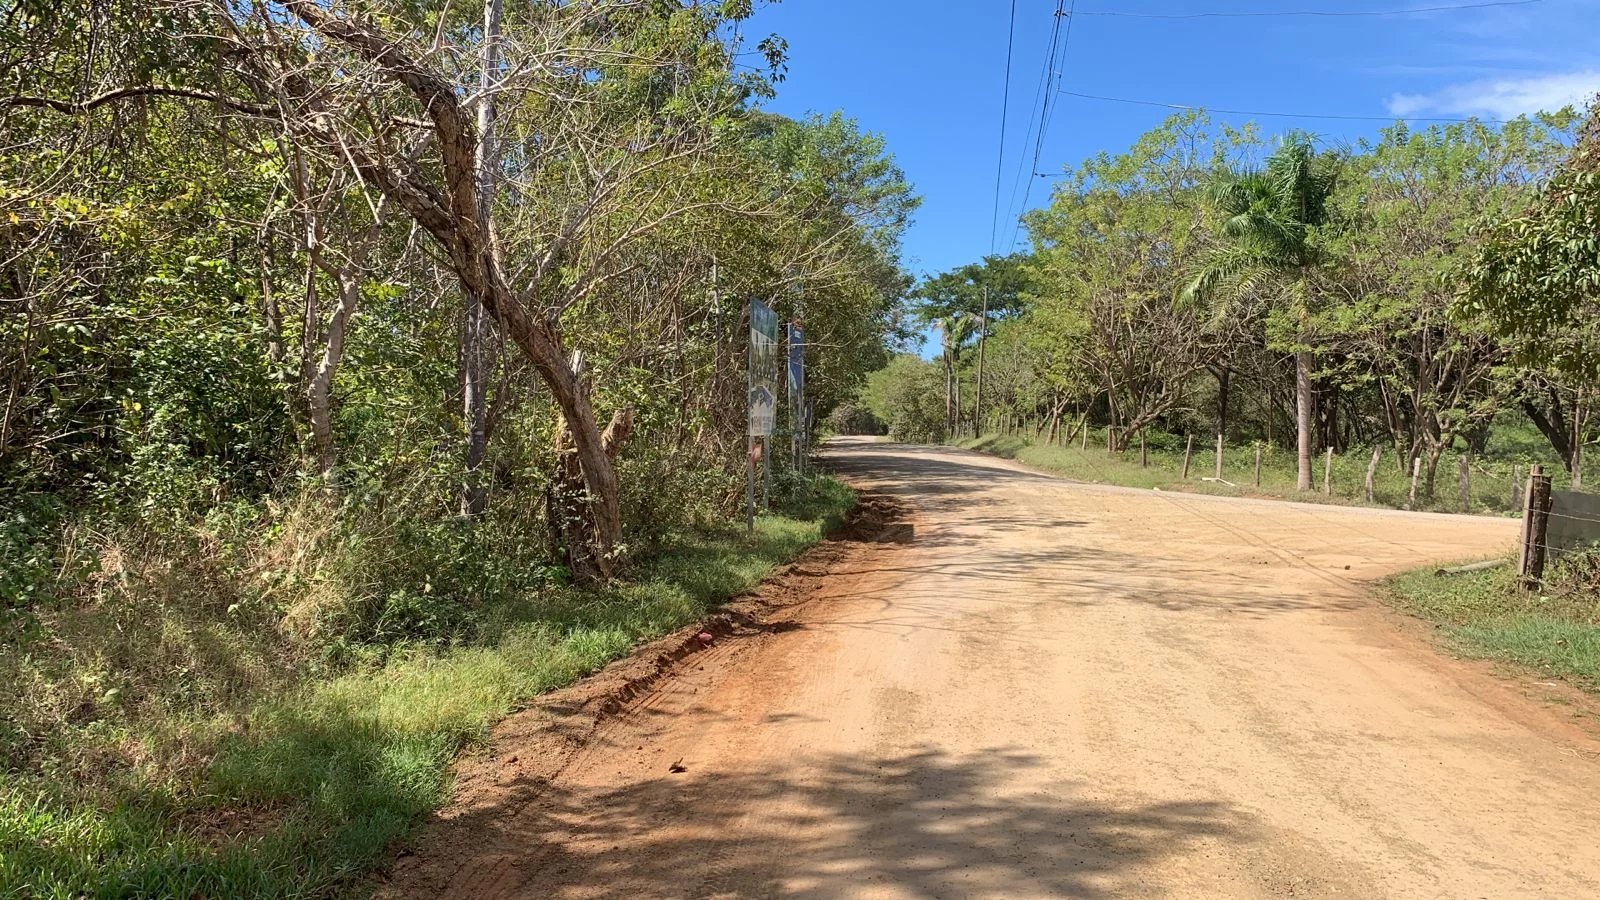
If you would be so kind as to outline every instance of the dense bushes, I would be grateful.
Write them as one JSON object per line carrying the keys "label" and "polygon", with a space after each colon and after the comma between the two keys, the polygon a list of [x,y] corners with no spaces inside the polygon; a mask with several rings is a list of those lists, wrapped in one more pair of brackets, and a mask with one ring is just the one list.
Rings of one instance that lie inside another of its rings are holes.
{"label": "dense bushes", "polygon": [[829,428],[837,435],[880,435],[885,433],[885,426],[870,409],[853,401],[846,401],[838,405],[828,417]]}
{"label": "dense bushes", "polygon": [[866,405],[875,417],[886,424],[891,439],[910,442],[942,442],[948,434],[947,413],[944,403],[944,383],[942,373],[936,365],[909,355],[900,355],[891,360],[888,366],[870,376],[862,394]]}

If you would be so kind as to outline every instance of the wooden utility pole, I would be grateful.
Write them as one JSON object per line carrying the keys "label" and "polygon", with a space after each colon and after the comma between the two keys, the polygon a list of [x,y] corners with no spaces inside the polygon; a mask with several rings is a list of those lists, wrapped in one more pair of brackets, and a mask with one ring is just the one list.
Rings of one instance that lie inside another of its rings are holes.
{"label": "wooden utility pole", "polygon": [[1368,503],[1375,503],[1375,480],[1377,471],[1384,451],[1381,444],[1374,448],[1373,454],[1366,473],[1365,484],[1365,495]]}
{"label": "wooden utility pole", "polygon": [[1522,577],[1522,586],[1527,590],[1535,590],[1540,586],[1545,568],[1549,514],[1551,507],[1551,482],[1549,476],[1544,475],[1542,466],[1534,465],[1529,473],[1523,519],[1521,555],[1519,570]]}
{"label": "wooden utility pole", "polygon": [[1332,492],[1332,485],[1331,480],[1334,455],[1334,449],[1330,447],[1326,449],[1323,492],[1325,496],[1331,496]]}
{"label": "wooden utility pole", "polygon": [[1194,439],[1193,435],[1189,434],[1187,438],[1182,477],[1186,480],[1189,478],[1192,458]]}

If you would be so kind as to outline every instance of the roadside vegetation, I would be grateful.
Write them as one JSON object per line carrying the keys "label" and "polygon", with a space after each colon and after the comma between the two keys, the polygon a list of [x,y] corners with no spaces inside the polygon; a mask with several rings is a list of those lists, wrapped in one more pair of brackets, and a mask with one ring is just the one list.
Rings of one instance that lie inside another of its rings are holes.
{"label": "roadside vegetation", "polygon": [[[1253,128],[1214,127],[1200,111],[1175,115],[1123,152],[1099,154],[1068,173],[1045,208],[1023,217],[1032,248],[930,276],[915,289],[915,308],[938,350],[932,360],[904,353],[870,376],[859,400],[899,441],[951,441],[1003,453],[1085,480],[1234,492],[1212,482],[1216,439],[1226,442],[1224,479],[1254,492],[1254,451],[1263,451],[1262,494],[1312,499],[1322,494],[1327,453],[1334,454],[1333,495],[1365,502],[1366,471],[1375,453],[1374,503],[1459,511],[1463,464],[1470,480],[1468,511],[1513,511],[1513,477],[1540,463],[1559,489],[1584,489],[1585,453],[1600,437],[1595,408],[1600,376],[1600,110],[1585,113],[1570,109],[1494,124],[1473,121],[1413,129],[1400,122],[1353,146],[1332,146],[1300,131],[1265,139]],[[1183,448],[1194,437],[1192,477],[1181,478]]]}
{"label": "roadside vegetation", "polygon": [[[1030,434],[1008,435],[995,434],[950,440],[952,445],[1014,459],[1034,467],[1085,482],[1239,497],[1257,497],[1429,511],[1500,515],[1518,515],[1530,462],[1545,462],[1560,490],[1569,484],[1530,426],[1497,428],[1482,457],[1455,450],[1441,456],[1441,468],[1451,479],[1430,498],[1423,494],[1419,479],[1417,502],[1411,501],[1411,473],[1381,463],[1374,471],[1372,499],[1366,497],[1366,480],[1372,454],[1363,448],[1335,457],[1325,490],[1326,456],[1318,460],[1312,490],[1299,490],[1293,448],[1262,444],[1225,446],[1221,481],[1216,481],[1215,442],[1196,440],[1188,476],[1183,475],[1187,437],[1152,430],[1146,437],[1143,452],[1138,444],[1121,452],[1107,452],[1105,429],[1089,429],[1087,450],[1081,440],[1065,447]],[[1463,504],[1459,474],[1463,457],[1467,463],[1467,502]],[[1258,450],[1262,461],[1257,485],[1255,461]]]}
{"label": "roadside vegetation", "polygon": [[[792,559],[841,522],[854,496],[832,478],[796,484],[789,515],[761,515],[754,537],[733,525],[680,532],[624,581],[600,590],[555,587],[496,600],[460,615],[445,648],[387,645],[385,659],[352,666],[309,665],[270,693],[216,659],[191,658],[186,672],[234,702],[88,719],[52,729],[48,718],[10,723],[44,736],[33,774],[10,772],[0,782],[0,880],[8,896],[301,896],[321,894],[358,878],[380,861],[389,844],[447,798],[449,764],[463,747],[483,737],[492,723],[539,694],[565,685],[757,585],[775,564]],[[49,658],[8,647],[4,670],[7,710],[47,707],[76,699],[53,696],[101,673],[51,671]],[[145,672],[114,668],[117,690],[172,698],[171,675],[152,664]],[[242,655],[271,634],[252,636],[246,623],[214,625],[208,637]],[[155,612],[172,629],[192,596],[168,596]]]}
{"label": "roadside vegetation", "polygon": [[1435,624],[1452,649],[1464,655],[1514,664],[1544,676],[1564,679],[1589,690],[1600,692],[1600,551],[1564,555],[1549,566],[1542,587],[1534,591],[1524,590],[1513,565],[1469,574],[1443,575],[1432,569],[1407,573],[1387,581],[1387,592],[1398,607]]}
{"label": "roadside vegetation", "polygon": [[791,120],[762,110],[783,79],[784,42],[740,35],[751,4],[437,4],[89,0],[15,4],[0,13],[0,718],[0,896],[322,896],[358,877],[447,793],[450,758],[510,710],[722,602],[810,544],[851,501],[837,482],[797,476],[786,412],[773,439],[772,512],[743,534],[749,298],[767,300],[785,322],[804,317],[807,397],[824,418],[884,362],[907,289],[899,241],[919,201],[881,140],[839,113]]}

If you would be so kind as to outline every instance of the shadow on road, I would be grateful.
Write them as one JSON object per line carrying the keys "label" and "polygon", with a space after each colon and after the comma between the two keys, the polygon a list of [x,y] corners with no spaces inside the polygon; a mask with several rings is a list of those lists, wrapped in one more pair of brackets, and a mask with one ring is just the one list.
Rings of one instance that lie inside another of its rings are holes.
{"label": "shadow on road", "polygon": [[1019,771],[1043,765],[1038,757],[1002,748],[959,758],[923,749],[878,757],[830,755],[798,758],[785,771],[663,775],[616,791],[545,787],[533,805],[520,811],[485,808],[462,822],[468,832],[490,837],[463,865],[451,896],[603,897],[837,897],[877,888],[895,896],[1005,895],[1010,896],[1113,897],[1135,887],[1130,873],[1192,849],[1196,841],[1247,842],[1252,828],[1244,814],[1221,803],[1198,801],[1114,808],[1089,799],[1084,784],[1064,783],[1055,792],[1010,796],[1001,793]]}

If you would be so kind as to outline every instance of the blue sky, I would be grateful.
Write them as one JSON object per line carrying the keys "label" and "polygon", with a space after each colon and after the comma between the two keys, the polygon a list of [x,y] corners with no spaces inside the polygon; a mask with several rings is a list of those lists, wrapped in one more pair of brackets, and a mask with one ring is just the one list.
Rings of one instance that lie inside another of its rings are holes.
{"label": "blue sky", "polygon": [[[1554,0],[1388,17],[1294,16],[1167,18],[1091,15],[1106,12],[1180,16],[1207,13],[1347,12],[1464,4],[1485,0],[1078,0],[1060,76],[1064,90],[1117,98],[1255,111],[1367,116],[1510,117],[1600,91],[1600,0]],[[982,257],[990,248],[1010,0],[959,3],[903,0],[789,0],[760,8],[745,30],[753,39],[775,32],[790,42],[789,76],[768,108],[791,115],[840,109],[881,134],[925,200],[906,242],[906,264],[916,274],[941,271]],[[1035,147],[1023,134],[1040,111],[1039,89],[1056,3],[1052,0],[1018,0],[997,250],[1003,252],[1026,238],[1015,223],[1027,177]],[[1058,96],[1040,156],[1039,172],[1057,173],[1099,151],[1122,149],[1172,111],[1149,106]],[[1218,120],[1257,121],[1269,135],[1295,126],[1336,142],[1374,134],[1385,123],[1213,114]],[[1028,206],[1045,203],[1052,181],[1034,178]]]}

